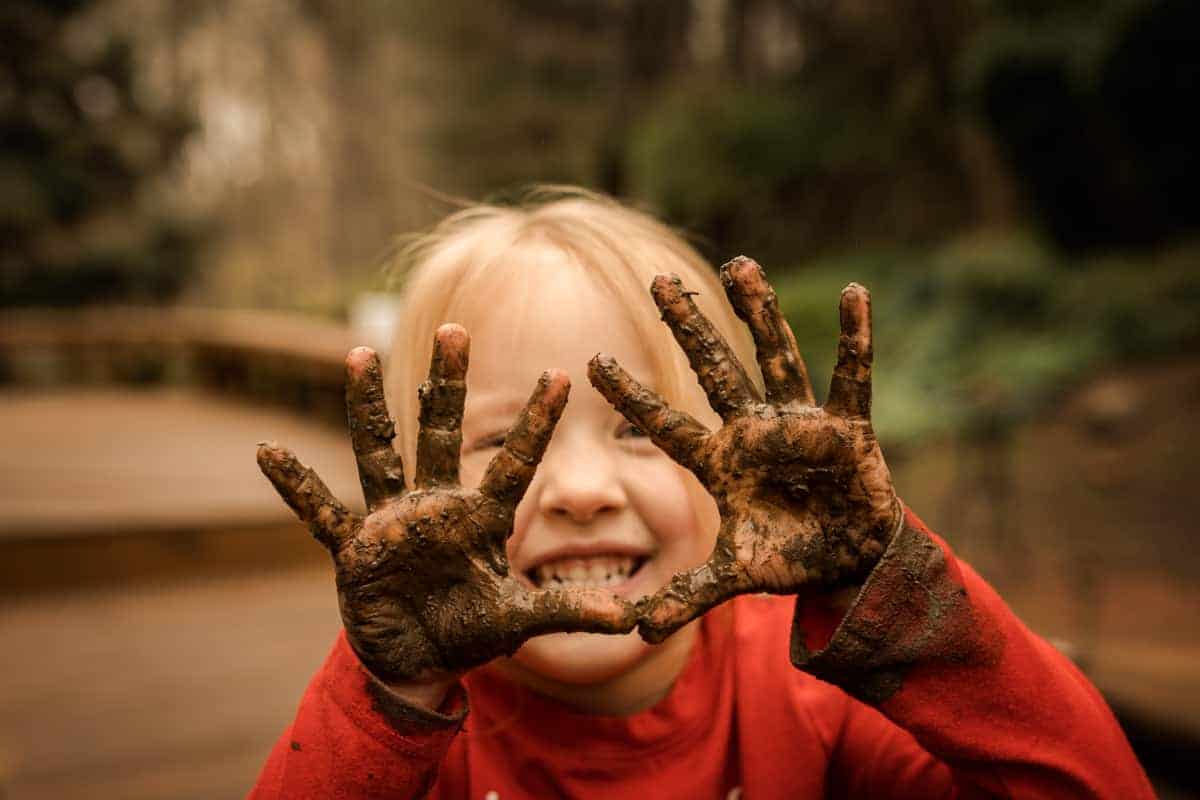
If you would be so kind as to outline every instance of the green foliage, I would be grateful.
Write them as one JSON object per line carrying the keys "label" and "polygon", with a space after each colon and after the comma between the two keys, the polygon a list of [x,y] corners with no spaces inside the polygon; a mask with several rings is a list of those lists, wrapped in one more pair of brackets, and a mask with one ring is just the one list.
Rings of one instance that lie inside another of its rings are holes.
{"label": "green foliage", "polygon": [[782,90],[755,90],[731,87],[700,87],[692,86],[668,99],[635,128],[629,153],[634,193],[657,200],[669,214],[692,224],[764,209],[787,188],[819,173],[866,164],[880,165],[888,152],[871,134],[866,110],[847,109],[844,105],[832,106]]}
{"label": "green foliage", "polygon": [[1012,60],[1033,61],[1052,60],[1064,63],[1076,89],[1085,90],[1096,86],[1105,59],[1114,47],[1117,38],[1132,11],[1147,5],[1147,0],[1088,0],[1090,2],[1046,3],[1012,3],[985,18],[962,57],[959,68],[964,91],[969,96],[978,96],[989,75],[1001,63]]}
{"label": "green foliage", "polygon": [[179,108],[153,106],[135,87],[135,67],[129,43],[95,28],[96,23],[82,18],[92,0],[53,3],[13,0],[0,9],[0,39],[6,44],[0,53],[0,238],[5,242],[0,258],[0,305],[64,305],[107,300],[162,300],[175,296],[192,270],[195,241],[185,225],[158,211],[148,211],[142,189],[170,168],[193,124]]}
{"label": "green foliage", "polygon": [[1102,366],[1136,357],[1167,356],[1200,343],[1200,245],[1185,246],[1152,256],[1112,256],[1082,261],[1064,260],[1031,238],[961,240],[936,250],[883,250],[818,261],[775,282],[779,296],[813,376],[828,377],[836,357],[837,299],[841,287],[854,279],[872,290],[875,325],[875,420],[881,436],[899,445],[937,434],[986,435],[1046,407],[1065,390]]}
{"label": "green foliage", "polygon": [[592,0],[572,0],[566,3],[541,0],[504,0],[494,3],[419,2],[392,5],[391,15],[405,24],[396,30],[428,54],[420,82],[421,90],[436,111],[427,135],[438,176],[437,189],[478,198],[538,182],[594,184],[598,158],[611,127],[611,84],[622,52],[615,39],[618,7]]}
{"label": "green foliage", "polygon": [[1200,75],[1200,6],[1189,0],[1103,0],[1052,4],[1004,3],[979,26],[958,67],[963,95],[980,112],[1029,200],[1037,224],[1061,247],[1075,252],[1162,243],[1200,227],[1200,204],[1193,189],[1200,174],[1200,159],[1195,148],[1200,126],[1179,109],[1195,106]]}

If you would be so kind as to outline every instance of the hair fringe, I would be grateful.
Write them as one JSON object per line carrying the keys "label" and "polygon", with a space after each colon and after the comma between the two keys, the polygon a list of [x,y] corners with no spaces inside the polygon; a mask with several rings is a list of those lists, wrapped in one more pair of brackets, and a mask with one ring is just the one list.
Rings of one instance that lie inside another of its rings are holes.
{"label": "hair fringe", "polygon": [[[470,222],[480,217],[500,214],[509,211],[523,212],[532,216],[540,209],[562,201],[575,200],[594,203],[610,209],[631,209],[661,221],[659,211],[646,200],[619,198],[581,186],[559,183],[530,183],[513,190],[499,190],[479,201],[446,193],[424,183],[412,179],[404,181],[417,191],[454,210],[426,229],[397,234],[386,248],[379,261],[387,290],[397,291],[414,267],[424,259],[425,255]],[[683,241],[699,250],[713,246],[711,240],[699,233],[682,227],[661,223]]]}

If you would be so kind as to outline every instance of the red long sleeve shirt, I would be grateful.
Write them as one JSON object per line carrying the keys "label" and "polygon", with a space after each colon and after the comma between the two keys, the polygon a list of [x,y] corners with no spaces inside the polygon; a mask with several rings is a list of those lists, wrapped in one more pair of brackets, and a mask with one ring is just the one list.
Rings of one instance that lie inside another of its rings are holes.
{"label": "red long sleeve shirt", "polygon": [[784,597],[740,596],[704,617],[693,654],[667,697],[651,708],[628,717],[587,716],[514,684],[488,668],[473,670],[437,714],[400,704],[364,669],[342,635],[301,701],[297,717],[275,746],[251,795],[255,798],[477,798],[484,800],[561,797],[602,798],[741,798],[895,797],[1152,798],[1154,794],[1113,716],[1098,692],[1069,661],[1024,626],[985,582],[908,512],[905,523],[842,620]]}

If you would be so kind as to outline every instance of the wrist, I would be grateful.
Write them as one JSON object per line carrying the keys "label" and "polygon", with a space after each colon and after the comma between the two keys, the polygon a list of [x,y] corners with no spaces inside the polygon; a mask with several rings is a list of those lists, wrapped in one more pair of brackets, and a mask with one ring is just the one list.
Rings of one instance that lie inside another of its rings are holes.
{"label": "wrist", "polygon": [[849,612],[858,598],[863,585],[862,580],[834,587],[810,587],[797,593],[797,611],[810,620],[810,625],[818,634],[817,638],[825,643]]}
{"label": "wrist", "polygon": [[440,710],[445,701],[448,694],[457,681],[457,677],[450,675],[440,675],[423,680],[401,681],[379,681],[391,694],[406,703],[427,710],[436,712]]}
{"label": "wrist", "polygon": [[857,598],[862,588],[862,582],[855,583],[834,589],[823,595],[819,602],[823,603],[826,609],[839,620],[845,617]]}
{"label": "wrist", "polygon": [[437,712],[444,702],[451,688],[457,683],[458,676],[454,673],[437,670],[426,667],[413,671],[392,668],[391,664],[380,663],[380,659],[370,658],[371,648],[363,647],[361,642],[346,628],[346,640],[362,667],[371,677],[376,689],[401,702],[428,711]]}
{"label": "wrist", "polygon": [[860,563],[855,574],[844,576],[850,580],[843,580],[840,585],[853,584],[859,589],[903,528],[905,521],[905,506],[897,494],[893,491],[889,499],[881,507],[875,518],[875,522],[867,529],[865,541],[860,547]]}

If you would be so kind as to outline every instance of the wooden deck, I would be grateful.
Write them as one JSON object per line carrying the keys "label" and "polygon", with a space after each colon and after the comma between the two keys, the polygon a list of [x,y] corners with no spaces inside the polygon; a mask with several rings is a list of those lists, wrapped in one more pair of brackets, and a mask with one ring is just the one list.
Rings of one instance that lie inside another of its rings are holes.
{"label": "wooden deck", "polygon": [[[0,613],[0,638],[6,651],[0,662],[0,790],[5,800],[64,800],[186,798],[213,800],[245,797],[274,740],[291,719],[304,688],[332,642],[339,625],[330,570],[323,564],[224,577],[129,585],[5,598]],[[305,546],[300,530],[295,546]]]}
{"label": "wooden deck", "polygon": [[274,437],[299,452],[350,505],[361,506],[351,451],[344,434],[297,415],[186,391],[98,390],[0,393],[0,424],[6,439],[0,454],[0,690],[0,798],[231,798],[243,796],[339,627],[336,600],[326,555],[280,501],[255,464],[255,441]]}
{"label": "wooden deck", "polygon": [[0,453],[0,539],[78,537],[149,531],[275,525],[292,518],[261,474],[254,459],[258,440],[277,439],[320,470],[332,488],[354,503],[359,493],[349,441],[337,428],[313,425],[306,417],[190,391],[115,389],[0,394],[5,443]]}

